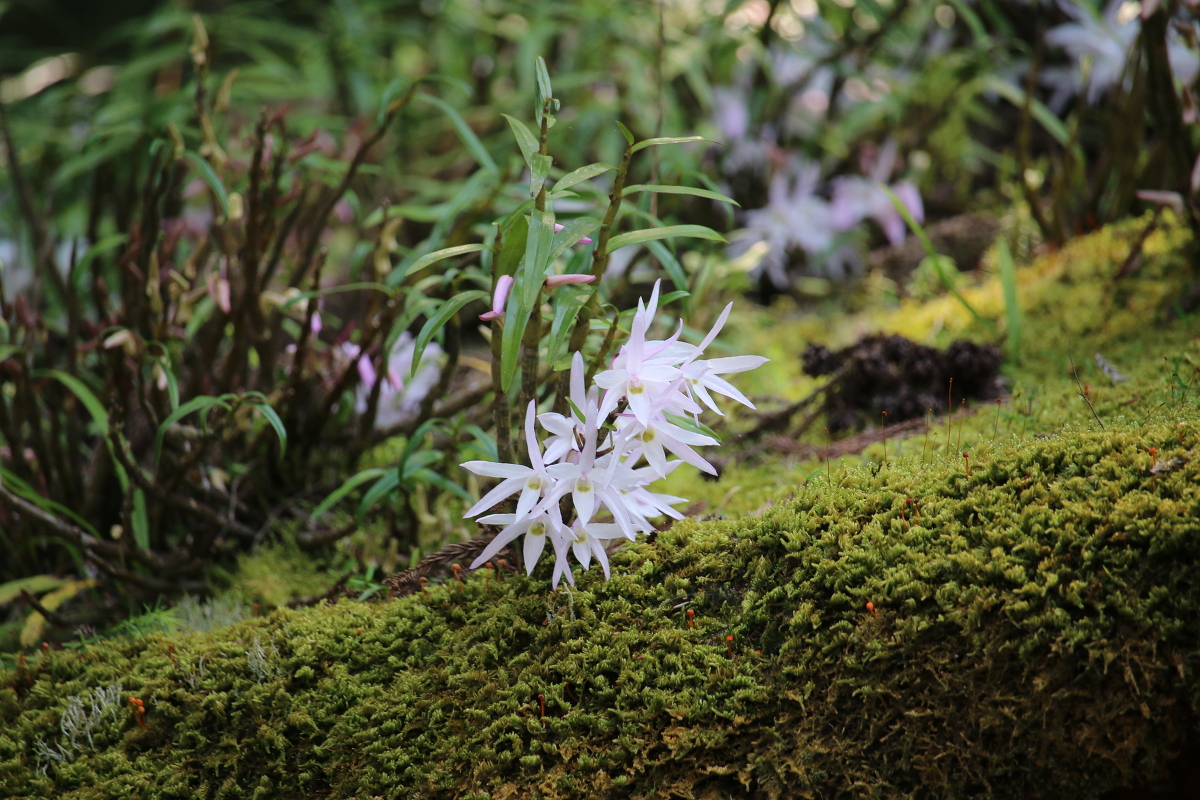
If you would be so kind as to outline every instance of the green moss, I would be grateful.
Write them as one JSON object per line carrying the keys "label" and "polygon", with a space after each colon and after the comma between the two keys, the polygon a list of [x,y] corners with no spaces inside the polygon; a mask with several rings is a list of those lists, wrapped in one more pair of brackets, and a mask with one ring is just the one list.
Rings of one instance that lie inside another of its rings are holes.
{"label": "green moss", "polygon": [[[878,446],[807,482],[783,459],[729,469],[721,482],[691,486],[716,504],[740,481],[725,510],[762,513],[706,522],[687,521],[614,555],[613,580],[579,572],[577,589],[550,592],[546,563],[530,578],[475,573],[403,599],[279,611],[205,633],[160,633],[34,656],[0,677],[0,796],[18,798],[282,798],[1031,797],[1091,798],[1159,772],[1197,725],[1200,657],[1200,409],[1195,392],[1183,399],[1171,371],[1198,358],[1194,321],[1184,320],[1133,337],[1081,331],[1076,360],[1106,429],[1097,426],[1053,346],[1014,375],[1022,395],[996,419],[989,411],[965,419],[961,447],[971,452],[971,475],[943,432],[890,444],[884,468]],[[1096,341],[1131,380],[1115,387],[1090,370]],[[111,700],[132,695],[145,703],[144,729],[128,706]],[[1049,310],[1032,305],[1035,330]]]}
{"label": "green moss", "polygon": [[[280,611],[202,636],[155,635],[37,657],[0,682],[17,687],[0,692],[0,795],[16,797],[366,797],[514,797],[701,796],[709,790],[752,796],[1025,796],[1037,792],[1087,798],[1161,764],[1196,718],[1195,670],[1200,661],[1200,583],[1194,578],[1200,542],[1200,464],[1186,451],[1200,435],[1192,408],[1182,446],[1176,420],[1094,433],[1074,428],[1035,444],[997,444],[966,477],[961,469],[845,469],[832,485],[819,481],[755,519],[681,524],[616,556],[612,582],[588,572],[574,592],[549,593],[544,575],[498,581],[476,572],[461,591],[456,583],[432,585],[428,594],[377,604],[346,602],[304,611]],[[146,704],[144,730],[128,710],[96,727],[93,745],[39,771],[39,744],[63,752],[59,721],[70,700],[116,682]],[[1171,473],[1151,474],[1151,445],[1160,459],[1188,459]]]}
{"label": "green moss", "polygon": [[301,550],[290,540],[258,547],[254,552],[240,556],[235,569],[224,578],[232,594],[249,603],[257,603],[269,607],[283,606],[292,598],[322,594],[335,578],[319,559]]}

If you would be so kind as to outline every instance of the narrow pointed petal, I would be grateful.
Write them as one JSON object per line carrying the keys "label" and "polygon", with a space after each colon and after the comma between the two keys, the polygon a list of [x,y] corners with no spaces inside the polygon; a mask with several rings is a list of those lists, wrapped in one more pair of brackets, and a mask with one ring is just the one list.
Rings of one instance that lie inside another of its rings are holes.
{"label": "narrow pointed petal", "polygon": [[536,535],[531,532],[527,532],[524,538],[523,554],[528,576],[531,574],[539,559],[544,549],[546,538],[546,534]]}
{"label": "narrow pointed petal", "polygon": [[711,372],[718,374],[740,373],[754,369],[769,361],[766,357],[751,355],[740,356],[710,359],[706,362]]}
{"label": "narrow pointed petal", "polygon": [[531,472],[530,468],[522,465],[477,460],[466,462],[461,465],[467,470],[484,477],[505,478],[523,477]]}
{"label": "narrow pointed petal", "polygon": [[470,568],[475,569],[484,564],[492,558],[506,546],[528,529],[528,522],[518,522],[501,531],[484,550],[472,563]]}
{"label": "narrow pointed petal", "polygon": [[[594,488],[590,488],[586,491],[582,491],[577,488],[572,492],[572,500],[577,513],[581,521],[585,523],[590,520],[595,510],[596,494]],[[590,487],[592,484],[591,480],[587,479]]]}
{"label": "narrow pointed petal", "polygon": [[689,446],[681,442],[676,441],[672,442],[664,441],[664,445],[670,450],[672,454],[684,461],[711,475],[717,475],[715,468]]}
{"label": "narrow pointed petal", "polygon": [[610,579],[610,569],[608,559],[602,543],[597,539],[593,537],[589,537],[589,542],[592,547],[592,552],[595,554],[597,561],[601,564],[606,581]]}
{"label": "narrow pointed petal", "polygon": [[711,390],[728,397],[738,402],[751,408],[755,408],[754,404],[737,389],[728,382],[721,378],[714,375],[709,375],[704,378],[703,384]]}
{"label": "narrow pointed petal", "polygon": [[510,478],[500,483],[482,498],[463,515],[467,518],[472,517],[494,506],[518,491],[523,487],[525,480],[524,476],[517,478]]}
{"label": "narrow pointed petal", "polygon": [[532,467],[535,472],[540,472],[544,471],[545,466],[542,460],[540,446],[537,440],[535,427],[536,401],[531,399],[527,409],[525,427],[528,452]]}
{"label": "narrow pointed petal", "polygon": [[712,328],[697,347],[696,354],[699,355],[714,340],[721,330],[728,318],[733,306],[731,301],[724,309]]}
{"label": "narrow pointed petal", "polygon": [[578,539],[571,544],[572,550],[577,560],[585,569],[589,569],[592,552],[587,539]]}

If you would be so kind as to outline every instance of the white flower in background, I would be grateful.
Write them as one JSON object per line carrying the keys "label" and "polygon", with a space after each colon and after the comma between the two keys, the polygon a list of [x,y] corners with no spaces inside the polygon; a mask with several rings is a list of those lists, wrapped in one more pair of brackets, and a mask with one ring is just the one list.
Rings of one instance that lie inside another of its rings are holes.
{"label": "white flower in background", "polygon": [[[693,394],[715,409],[711,391],[750,405],[750,401],[718,375],[750,370],[767,360],[753,355],[707,360],[699,359],[726,323],[733,304],[728,305],[698,346],[678,341],[683,327],[666,340],[646,339],[657,312],[660,285],[656,283],[648,303],[639,302],[628,337],[607,369],[596,376],[593,386],[586,388],[583,355],[577,351],[572,358],[569,413],[535,413],[535,402],[529,402],[524,428],[531,466],[475,461],[462,464],[469,472],[502,480],[464,515],[473,517],[518,494],[516,511],[482,517],[480,523],[504,526],[470,567],[475,570],[521,536],[527,572],[531,572],[550,541],[556,558],[551,583],[556,587],[561,577],[574,582],[567,560],[571,554],[586,570],[595,558],[608,578],[609,568],[604,541],[654,531],[650,518],[664,516],[679,519],[683,515],[673,507],[686,499],[650,491],[649,484],[670,474],[682,462],[715,474],[715,470],[693,448],[718,444],[716,439],[691,427],[681,413],[699,414],[702,410]],[[548,434],[544,450],[536,438],[535,419]],[[563,522],[568,507],[570,523]]]}
{"label": "white flower in background", "polygon": [[[875,158],[868,177],[854,176],[842,176],[832,180],[833,196],[831,210],[832,222],[837,229],[846,230],[869,218],[879,224],[890,244],[895,245],[902,243],[905,237],[906,223],[882,187],[888,182],[895,166],[898,148],[894,139],[889,139]],[[925,213],[918,189],[908,181],[900,181],[890,187],[917,222],[923,222]]]}
{"label": "white flower in background", "polygon": [[[1072,97],[1083,94],[1088,104],[1095,104],[1107,90],[1115,86],[1126,72],[1126,61],[1141,31],[1140,4],[1126,0],[1111,0],[1099,16],[1088,4],[1073,2],[1058,2],[1059,7],[1075,21],[1048,30],[1046,41],[1062,48],[1074,62],[1068,66],[1049,66],[1041,71],[1041,83],[1054,91],[1047,105],[1054,111],[1061,112]],[[1200,73],[1200,59],[1179,37],[1172,28],[1168,41],[1168,57],[1175,76],[1183,85],[1191,85]]]}
{"label": "white flower in background", "polygon": [[744,233],[736,236],[730,251],[731,256],[739,255],[756,242],[763,241],[769,245],[769,250],[751,276],[764,274],[775,287],[784,289],[791,285],[788,268],[792,252],[801,251],[811,260],[832,248],[835,232],[830,204],[816,193],[820,184],[820,170],[817,164],[793,158],[787,167],[776,171],[770,182],[767,205],[745,212],[743,217]]}

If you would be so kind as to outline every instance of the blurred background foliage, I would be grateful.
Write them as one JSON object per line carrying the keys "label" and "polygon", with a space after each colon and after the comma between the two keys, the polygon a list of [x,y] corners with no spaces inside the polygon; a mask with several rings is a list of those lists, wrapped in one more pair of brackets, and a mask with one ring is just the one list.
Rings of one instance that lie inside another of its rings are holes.
{"label": "blurred background foliage", "polygon": [[[623,308],[632,287],[669,272],[698,321],[730,293],[842,310],[941,294],[954,283],[913,237],[884,185],[959,272],[974,272],[999,234],[1018,259],[1110,222],[1167,205],[1194,228],[1198,183],[1196,3],[988,0],[333,0],[329,2],[68,2],[0,1],[0,151],[0,252],[4,283],[0,376],[7,504],[0,498],[0,586],[40,577],[43,597],[97,597],[74,618],[55,616],[60,634],[73,621],[102,626],[161,596],[259,582],[268,556],[296,573],[306,595],[340,577],[365,593],[380,589],[373,577],[417,563],[421,553],[473,535],[461,521],[462,485],[475,492],[456,462],[488,453],[487,422],[469,412],[487,396],[470,378],[486,370],[487,346],[466,319],[487,307],[475,299],[434,335],[422,396],[398,397],[386,425],[379,399],[387,353],[412,363],[411,338],[465,289],[490,290],[488,253],[430,267],[419,258],[439,248],[494,241],[496,226],[521,207],[523,163],[502,113],[529,122],[535,115],[536,57],[545,57],[562,107],[549,139],[557,176],[594,161],[617,163],[624,148],[618,120],[640,138],[697,134],[715,143],[655,149],[632,167],[629,183],[690,185],[729,194],[738,208],[687,195],[643,193],[623,213],[626,227],[695,222],[724,232],[729,245],[690,241],[669,252],[631,247],[614,255],[602,293]],[[314,526],[307,512],[355,470],[395,466],[398,477],[369,517]],[[328,294],[310,304],[299,292],[378,281],[405,288],[403,308],[391,308],[367,289]],[[556,205],[561,216],[593,210],[611,187],[604,179]],[[6,636],[30,643],[29,610],[8,597]],[[163,420],[196,400],[211,425],[167,427]],[[327,553],[325,573],[279,553],[299,546]],[[75,531],[68,535],[13,499],[15,495]],[[278,586],[247,601],[286,602]],[[1195,288],[1179,302],[1184,313],[1200,298]],[[247,283],[247,264],[265,268]]]}

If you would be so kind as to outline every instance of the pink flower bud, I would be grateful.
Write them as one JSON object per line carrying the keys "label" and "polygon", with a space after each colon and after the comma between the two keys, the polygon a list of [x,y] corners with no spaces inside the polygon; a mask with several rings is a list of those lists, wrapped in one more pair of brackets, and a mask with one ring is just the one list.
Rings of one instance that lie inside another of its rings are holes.
{"label": "pink flower bud", "polygon": [[504,307],[510,291],[514,283],[514,277],[506,275],[496,279],[492,304],[492,308],[489,312],[479,315],[480,320],[485,321],[490,321],[498,318],[502,316],[504,312]]}
{"label": "pink flower bud", "polygon": [[564,285],[589,283],[595,281],[595,276],[586,274],[564,274],[562,275],[551,275],[546,278],[545,283],[547,287],[552,288]]}

